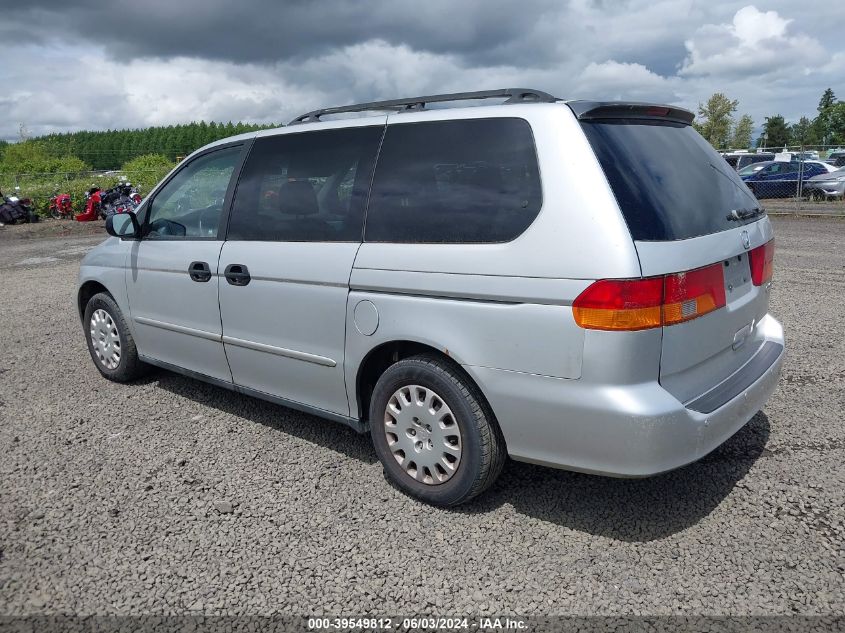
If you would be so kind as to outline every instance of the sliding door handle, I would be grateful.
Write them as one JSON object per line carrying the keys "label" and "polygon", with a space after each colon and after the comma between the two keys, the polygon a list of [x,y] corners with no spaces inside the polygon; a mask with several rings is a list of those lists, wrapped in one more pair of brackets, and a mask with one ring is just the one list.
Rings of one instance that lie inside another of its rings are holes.
{"label": "sliding door handle", "polygon": [[240,286],[244,286],[248,285],[251,279],[247,266],[240,264],[230,264],[225,269],[224,275],[227,281],[231,285]]}

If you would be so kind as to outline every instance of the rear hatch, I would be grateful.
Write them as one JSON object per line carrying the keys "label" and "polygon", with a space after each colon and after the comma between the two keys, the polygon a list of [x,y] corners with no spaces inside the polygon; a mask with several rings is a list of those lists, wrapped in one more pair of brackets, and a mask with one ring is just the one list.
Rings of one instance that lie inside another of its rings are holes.
{"label": "rear hatch", "polygon": [[669,107],[634,104],[626,106],[603,104],[591,107],[573,107],[610,184],[635,243],[643,277],[665,276],[664,315],[668,315],[672,292],[679,296],[673,319],[664,319],[660,374],[661,385],[686,404],[727,379],[762,349],[765,339],[757,327],[767,314],[773,247],[771,225],[751,193],[723,158],[690,125],[692,114]]}

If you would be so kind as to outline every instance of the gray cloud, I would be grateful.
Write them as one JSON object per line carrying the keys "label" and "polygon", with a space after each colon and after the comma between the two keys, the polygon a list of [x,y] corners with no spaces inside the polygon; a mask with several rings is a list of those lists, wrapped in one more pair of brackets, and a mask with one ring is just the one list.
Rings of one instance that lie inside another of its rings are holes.
{"label": "gray cloud", "polygon": [[488,0],[482,4],[436,0],[418,1],[372,0],[351,3],[346,0],[290,1],[259,0],[239,5],[218,0],[168,0],[97,2],[85,0],[71,4],[48,0],[37,0],[23,7],[0,1],[0,9],[6,18],[0,32],[19,32],[22,27],[45,41],[56,35],[53,31],[59,24],[63,33],[105,46],[110,55],[121,60],[147,56],[169,57],[188,56],[239,62],[261,62],[303,59],[329,50],[376,39],[396,45],[405,44],[417,50],[457,54],[472,59],[534,54],[540,57],[547,48],[540,42],[533,46],[524,39],[547,14],[560,5],[552,0],[532,0],[530,10],[514,10],[514,4],[505,0]]}
{"label": "gray cloud", "polygon": [[568,0],[449,2],[445,0],[287,1],[258,0],[242,6],[220,0],[76,1],[33,0],[24,7],[0,0],[0,87],[0,138],[15,138],[20,121],[34,133],[166,124],[201,119],[280,122],[315,107],[407,95],[519,85],[533,86],[567,98],[621,98],[671,102],[693,109],[717,89],[739,99],[741,112],[750,112],[759,125],[765,115],[780,113],[792,120],[813,112],[821,92],[829,86],[845,98],[845,45],[838,31],[845,15],[844,4],[826,5],[823,12],[807,11],[786,0],[770,0],[754,9],[752,0]]}

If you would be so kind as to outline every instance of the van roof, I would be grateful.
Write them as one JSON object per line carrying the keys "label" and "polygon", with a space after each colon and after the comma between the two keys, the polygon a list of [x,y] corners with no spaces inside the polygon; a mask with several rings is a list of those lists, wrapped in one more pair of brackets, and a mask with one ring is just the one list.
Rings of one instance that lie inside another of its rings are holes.
{"label": "van roof", "polygon": [[506,88],[504,89],[431,95],[362,103],[336,107],[323,108],[305,113],[292,120],[288,125],[310,122],[318,122],[322,116],[336,114],[362,112],[374,110],[383,111],[411,111],[424,109],[426,104],[497,98],[506,98],[505,103],[552,103],[561,100],[552,95],[539,90],[519,88]]}
{"label": "van roof", "polygon": [[523,88],[505,88],[494,90],[441,94],[355,104],[337,107],[324,108],[308,112],[293,119],[288,125],[318,122],[322,116],[346,113],[357,113],[371,111],[388,111],[401,112],[426,110],[426,104],[468,101],[497,98],[506,100],[500,105],[516,104],[564,102],[569,106],[577,118],[585,120],[628,118],[640,119],[649,118],[658,118],[688,125],[692,123],[694,114],[682,108],[652,103],[612,101],[595,101],[577,100],[567,101],[540,90]]}
{"label": "van roof", "polygon": [[[694,116],[692,112],[675,106],[644,102],[572,100],[565,100],[540,90],[525,88],[506,88],[494,90],[429,95],[324,108],[307,112],[291,120],[289,125],[320,123],[323,115],[386,112],[428,112],[432,110],[426,108],[426,104],[473,101],[492,99],[504,99],[503,103],[491,105],[528,104],[547,104],[556,103],[568,106],[579,120],[590,121],[612,119],[660,119],[688,125],[692,123]],[[199,151],[232,142],[277,133],[287,126],[260,131],[255,131],[215,141],[203,147]],[[456,106],[455,110],[466,109],[466,104]]]}

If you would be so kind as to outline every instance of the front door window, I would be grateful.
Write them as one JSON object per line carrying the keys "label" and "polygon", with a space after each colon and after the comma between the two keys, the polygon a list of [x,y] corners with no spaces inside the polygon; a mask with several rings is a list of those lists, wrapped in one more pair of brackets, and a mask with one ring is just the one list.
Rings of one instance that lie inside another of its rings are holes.
{"label": "front door window", "polygon": [[195,159],[178,173],[157,193],[152,201],[147,220],[144,226],[144,236],[149,239],[217,239],[224,200],[231,176],[243,148],[238,146],[215,151]]}

